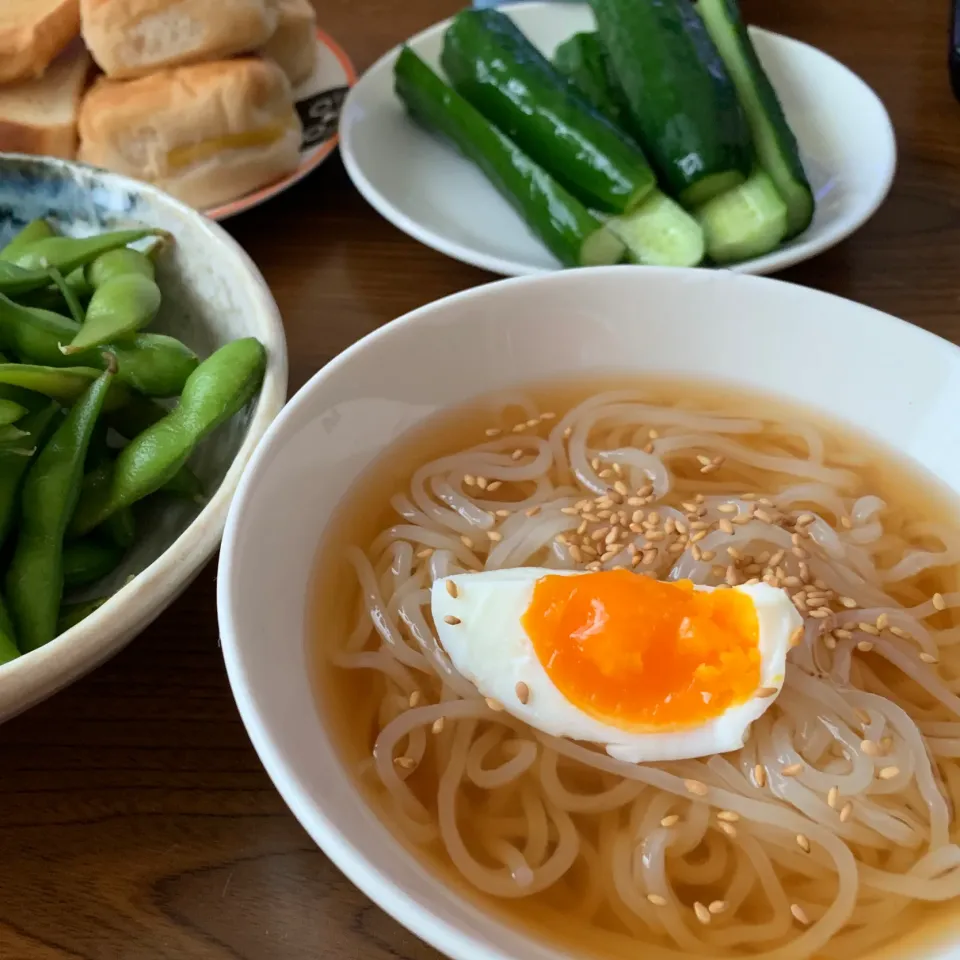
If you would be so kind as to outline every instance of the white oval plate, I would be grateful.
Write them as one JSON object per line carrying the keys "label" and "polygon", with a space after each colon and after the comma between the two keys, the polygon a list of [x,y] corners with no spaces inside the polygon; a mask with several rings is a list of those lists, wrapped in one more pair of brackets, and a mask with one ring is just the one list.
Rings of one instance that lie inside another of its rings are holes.
{"label": "white oval plate", "polygon": [[296,184],[315,169],[332,154],[338,144],[338,128],[342,107],[348,91],[357,81],[356,71],[350,59],[336,41],[322,30],[317,30],[318,61],[313,75],[298,85],[295,91],[296,106],[304,128],[300,164],[295,171],[283,179],[242,197],[203,212],[212,219],[221,221],[257,206]]}
{"label": "white oval plate", "polygon": [[[500,274],[515,276],[556,270],[561,266],[471,162],[409,120],[393,91],[393,67],[399,47],[382,57],[349,92],[341,119],[341,152],[348,174],[368,202],[390,222],[419,241],[454,258]],[[830,248],[854,232],[877,210],[889,190],[896,167],[896,144],[890,118],[876,94],[850,70],[826,54],[803,43],[753,27],[750,33],[797,137],[817,201],[816,217],[806,232],[772,253],[731,267],[739,273],[764,274],[783,269]],[[592,14],[586,4],[534,2],[501,7],[545,54],[551,56],[557,45],[574,33],[595,28]],[[407,45],[436,68],[448,19],[411,38]]]}

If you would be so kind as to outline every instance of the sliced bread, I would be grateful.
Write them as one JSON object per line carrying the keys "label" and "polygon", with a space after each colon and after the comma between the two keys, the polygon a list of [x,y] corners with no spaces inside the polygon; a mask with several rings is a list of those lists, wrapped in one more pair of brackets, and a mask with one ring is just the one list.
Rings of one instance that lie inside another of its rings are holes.
{"label": "sliced bread", "polygon": [[77,122],[80,104],[91,63],[90,57],[78,39],[50,65],[41,78],[0,87],[0,151],[44,155],[73,159],[77,150]]}
{"label": "sliced bread", "polygon": [[80,27],[79,0],[0,0],[0,84],[42,76],[47,68],[79,33]]}

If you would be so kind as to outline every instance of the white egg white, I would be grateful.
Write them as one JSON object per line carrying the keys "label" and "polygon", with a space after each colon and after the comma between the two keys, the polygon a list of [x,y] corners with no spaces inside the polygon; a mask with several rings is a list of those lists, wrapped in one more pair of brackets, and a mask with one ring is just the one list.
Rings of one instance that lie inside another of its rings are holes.
{"label": "white egg white", "polygon": [[[700,725],[663,732],[627,730],[597,720],[580,710],[557,689],[539,660],[521,621],[531,602],[536,581],[547,575],[578,576],[578,572],[549,570],[544,568],[517,568],[456,575],[433,582],[431,608],[439,639],[458,672],[473,684],[483,696],[498,701],[512,715],[546,734],[605,745],[609,756],[632,763],[687,759],[741,749],[748,727],[770,707],[782,687],[791,635],[803,622],[784,590],[761,584],[732,588],[751,597],[758,617],[761,666],[759,688],[773,688],[777,694],[753,698]],[[516,689],[523,683],[529,692],[526,704],[521,702]],[[456,586],[456,597],[447,589],[447,579]],[[709,591],[715,588],[698,585],[695,589]]]}

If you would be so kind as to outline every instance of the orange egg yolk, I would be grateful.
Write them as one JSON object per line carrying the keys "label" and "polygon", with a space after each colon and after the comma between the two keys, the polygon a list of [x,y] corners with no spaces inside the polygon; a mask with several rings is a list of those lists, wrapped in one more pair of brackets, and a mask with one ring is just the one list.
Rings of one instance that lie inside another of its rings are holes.
{"label": "orange egg yolk", "polygon": [[695,726],[722,714],[727,708],[745,702],[756,692],[760,679],[759,625],[751,597],[735,590],[695,591],[690,581],[660,582],[621,569],[573,576],[546,576],[538,580],[522,622],[542,665],[558,690],[573,704],[596,719],[623,728],[676,729]]}

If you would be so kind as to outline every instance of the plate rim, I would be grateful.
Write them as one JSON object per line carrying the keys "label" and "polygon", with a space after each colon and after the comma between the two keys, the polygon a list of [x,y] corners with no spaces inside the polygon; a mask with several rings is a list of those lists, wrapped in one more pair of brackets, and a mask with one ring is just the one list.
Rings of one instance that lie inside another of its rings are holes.
{"label": "plate rim", "polygon": [[[340,142],[339,128],[331,138],[318,146],[315,153],[299,165],[295,171],[282,179],[243,196],[211,208],[199,211],[209,218],[219,222],[254,208],[278,195],[298,183],[324,162],[336,149]],[[315,32],[318,45],[330,51],[338,62],[346,77],[346,86],[351,90],[355,87],[360,78],[352,61],[341,45],[326,31],[318,27]]]}
{"label": "plate rim", "polygon": [[[403,213],[370,181],[354,152],[352,141],[351,107],[368,78],[379,73],[394,60],[403,46],[413,46],[447,26],[453,20],[452,16],[435,22],[388,50],[371,65],[351,88],[343,105],[339,134],[342,160],[349,177],[366,201],[387,221],[425,246],[461,262],[507,277],[529,276],[571,268],[539,266],[483,252],[450,239]],[[768,275],[813,258],[844,241],[861,228],[877,211],[889,195],[898,165],[898,148],[894,126],[886,106],[876,92],[860,75],[828,52],[805,41],[751,24],[749,30],[779,43],[802,47],[827,59],[855,80],[878,106],[879,134],[886,141],[888,149],[887,164],[876,193],[859,212],[840,228],[816,240],[808,240],[791,247],[786,247],[741,263],[720,267],[700,267],[695,269],[724,270],[740,274]],[[498,5],[500,10],[540,9],[544,13],[557,11],[557,4],[548,0],[515,0]]]}

